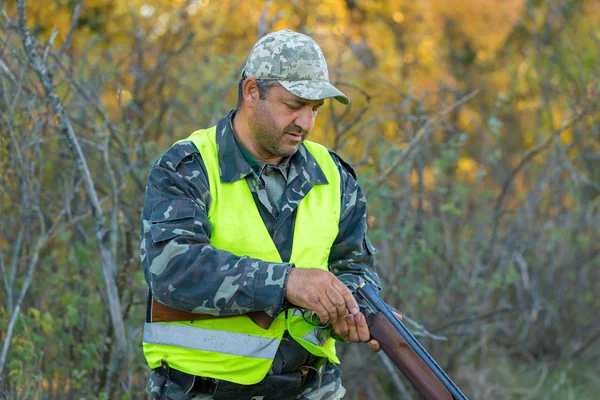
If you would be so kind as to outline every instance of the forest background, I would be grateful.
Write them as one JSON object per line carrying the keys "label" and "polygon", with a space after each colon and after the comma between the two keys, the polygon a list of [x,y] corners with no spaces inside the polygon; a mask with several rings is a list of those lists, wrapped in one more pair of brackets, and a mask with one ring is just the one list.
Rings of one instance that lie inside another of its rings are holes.
{"label": "forest background", "polygon": [[[143,399],[147,369],[140,350],[146,291],[139,256],[139,224],[147,173],[153,161],[173,142],[214,123],[235,104],[240,70],[253,42],[269,31],[288,28],[311,35],[324,49],[333,82],[353,99],[349,107],[327,102],[310,137],[334,149],[355,166],[368,199],[370,236],[376,247],[384,299],[403,313],[410,329],[471,399],[600,399],[599,299],[600,273],[600,2],[593,0],[474,0],[380,1],[358,0],[255,1],[227,0],[77,0],[29,1],[18,11],[23,0],[0,0],[0,329],[0,397],[8,399]],[[417,398],[383,355],[371,355],[364,344],[339,346],[349,399]]]}

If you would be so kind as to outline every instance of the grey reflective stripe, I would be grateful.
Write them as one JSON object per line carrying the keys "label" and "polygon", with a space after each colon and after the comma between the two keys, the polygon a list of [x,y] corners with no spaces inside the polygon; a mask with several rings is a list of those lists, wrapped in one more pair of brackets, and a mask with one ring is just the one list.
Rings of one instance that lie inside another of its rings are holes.
{"label": "grey reflective stripe", "polygon": [[311,331],[302,337],[302,339],[307,341],[317,346],[323,346],[328,337],[326,329],[322,329],[316,328]]}
{"label": "grey reflective stripe", "polygon": [[[328,334],[329,330],[327,328],[323,328],[315,327],[315,328],[302,337],[302,339],[317,346],[322,346],[329,337],[330,335]],[[314,318],[318,318],[314,312],[310,310],[304,310],[304,317],[301,309],[293,308],[291,317],[300,317],[302,316],[306,319]]]}
{"label": "grey reflective stripe", "polygon": [[[292,315],[290,316],[302,316],[302,310],[297,308],[293,308],[292,311]],[[308,314],[312,312],[308,310],[307,310],[304,311]]]}
{"label": "grey reflective stripe", "polygon": [[278,348],[280,339],[255,336],[244,334],[225,331],[215,330],[170,324],[150,323],[145,323],[144,327],[143,342],[148,344],[152,344],[174,346],[197,350],[202,350],[254,358],[273,359]]}

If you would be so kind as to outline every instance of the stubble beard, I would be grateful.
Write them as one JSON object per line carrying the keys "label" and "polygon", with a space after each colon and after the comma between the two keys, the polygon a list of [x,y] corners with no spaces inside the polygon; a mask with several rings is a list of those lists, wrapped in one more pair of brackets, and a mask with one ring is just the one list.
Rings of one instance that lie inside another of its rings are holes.
{"label": "stubble beard", "polygon": [[[308,132],[303,131],[300,127],[292,123],[282,130],[280,130],[268,109],[263,104],[257,108],[256,113],[248,122],[251,134],[261,151],[273,156],[284,157],[294,154],[298,149],[302,142],[306,139]],[[293,144],[286,145],[286,132],[302,133],[302,140]]]}

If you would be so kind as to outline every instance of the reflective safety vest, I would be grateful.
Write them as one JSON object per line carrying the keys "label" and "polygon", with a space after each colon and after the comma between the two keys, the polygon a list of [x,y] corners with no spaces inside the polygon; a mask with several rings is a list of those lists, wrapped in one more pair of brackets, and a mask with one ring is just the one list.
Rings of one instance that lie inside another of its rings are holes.
{"label": "reflective safety vest", "polygon": [[[326,357],[332,362],[339,363],[335,349],[335,341],[329,335],[328,330],[317,328],[306,322],[299,309],[289,309],[278,316],[267,331],[256,325],[245,315],[231,317],[192,321],[145,323],[142,349],[150,368],[157,368],[164,359],[170,367],[190,374],[224,380],[246,385],[257,383],[262,380],[269,370],[285,330],[289,330],[290,336],[315,356]],[[211,244],[216,248],[229,251],[238,256],[247,256],[270,262],[283,262],[262,219],[246,180],[242,179],[232,183],[221,183],[216,142],[216,126],[208,129],[194,132],[187,140],[191,140],[199,150],[207,170],[212,198],[208,216],[212,224]],[[305,141],[305,146],[315,158],[326,176],[328,183],[314,185],[298,205],[290,263],[294,263],[297,268],[320,268],[327,271],[330,248],[337,236],[340,214],[340,174],[327,149],[313,142]]]}

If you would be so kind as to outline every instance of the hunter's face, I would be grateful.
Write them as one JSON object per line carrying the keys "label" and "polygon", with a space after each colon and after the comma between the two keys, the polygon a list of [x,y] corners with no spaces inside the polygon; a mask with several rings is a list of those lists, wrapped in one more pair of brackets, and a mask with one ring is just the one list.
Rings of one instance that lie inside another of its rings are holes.
{"label": "hunter's face", "polygon": [[256,151],[265,159],[285,157],[296,152],[301,144],[307,137],[314,125],[319,108],[324,104],[324,100],[306,100],[292,94],[280,86],[274,86],[269,89],[264,99],[258,100],[248,121],[251,136],[256,147]]}

